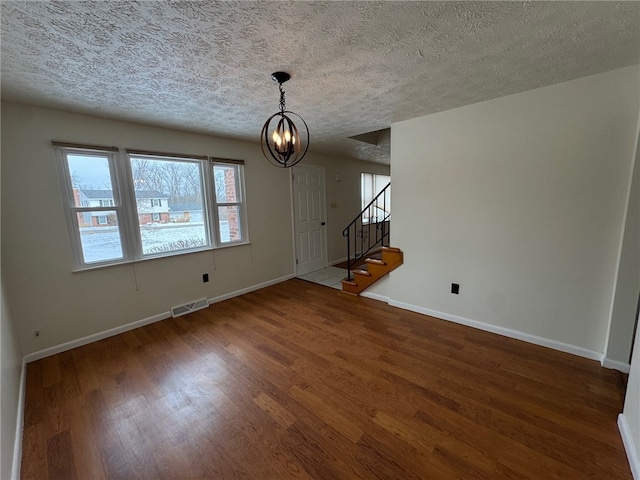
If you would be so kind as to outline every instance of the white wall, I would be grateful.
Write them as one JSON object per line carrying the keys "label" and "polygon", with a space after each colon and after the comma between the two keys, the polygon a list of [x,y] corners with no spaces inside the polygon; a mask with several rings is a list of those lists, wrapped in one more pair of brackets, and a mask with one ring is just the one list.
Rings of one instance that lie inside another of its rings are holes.
{"label": "white wall", "polygon": [[[631,167],[640,101],[640,68],[634,66],[427,116],[392,125],[391,170],[393,182],[392,201],[394,212],[393,243],[405,251],[405,264],[390,276],[389,294],[393,302],[444,313],[578,347],[595,355],[604,351]],[[460,284],[460,295],[449,294],[452,281]]]}
{"label": "white wall", "polygon": [[606,362],[617,362],[628,365],[640,291],[640,137],[637,137],[634,171],[630,185],[625,224],[616,277],[615,291],[606,350],[605,349]]}
{"label": "white wall", "polygon": [[[18,476],[19,461],[18,457],[19,453],[15,449],[16,436],[16,429],[22,410],[19,404],[22,368],[22,353],[9,310],[5,294],[5,284],[0,274],[0,479],[14,479]],[[16,457],[16,472],[13,471],[13,461]]]}
{"label": "white wall", "polygon": [[631,362],[631,367],[628,382],[623,414],[626,426],[630,437],[624,440],[631,440],[631,442],[626,441],[625,445],[636,480],[640,480],[640,327],[636,332],[635,340]]}
{"label": "white wall", "polygon": [[15,331],[13,322],[10,316],[5,296],[4,284],[0,285],[1,293],[0,334],[0,386],[1,390],[0,399],[0,478],[5,479],[12,478],[12,463],[14,455],[14,448],[16,437],[16,427],[20,410],[19,405],[19,396],[21,376],[22,354]]}
{"label": "white wall", "polygon": [[[171,306],[202,297],[211,298],[294,274],[289,177],[287,171],[273,167],[261,155],[259,145],[189,133],[11,104],[2,104],[2,267],[7,297],[24,352],[27,354],[169,311]],[[62,141],[244,159],[250,238],[252,244],[141,262],[134,265],[117,266],[72,274],[72,259],[61,194],[50,140]],[[202,273],[209,273],[210,283],[202,283]],[[42,333],[37,339],[33,334],[36,329]]]}

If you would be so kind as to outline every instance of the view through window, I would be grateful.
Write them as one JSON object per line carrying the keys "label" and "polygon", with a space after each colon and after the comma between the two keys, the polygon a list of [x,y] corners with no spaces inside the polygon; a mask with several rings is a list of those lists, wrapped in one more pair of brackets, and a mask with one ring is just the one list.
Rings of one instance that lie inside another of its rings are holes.
{"label": "view through window", "polygon": [[85,148],[56,145],[64,186],[69,205],[68,216],[76,270],[152,257],[170,255],[248,241],[245,217],[243,161],[219,160],[206,158],[170,157],[154,154],[126,153],[113,149]]}
{"label": "view through window", "polygon": [[364,223],[375,223],[380,222],[387,218],[391,210],[390,188],[386,190],[385,194],[373,205],[369,205],[373,200],[391,181],[391,177],[387,175],[383,175],[367,173],[361,173],[361,210],[367,210],[364,214]]}

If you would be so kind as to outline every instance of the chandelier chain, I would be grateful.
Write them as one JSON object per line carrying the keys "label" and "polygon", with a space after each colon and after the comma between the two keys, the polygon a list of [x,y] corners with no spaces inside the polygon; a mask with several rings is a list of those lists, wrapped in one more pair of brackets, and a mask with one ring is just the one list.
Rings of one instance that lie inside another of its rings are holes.
{"label": "chandelier chain", "polygon": [[286,110],[285,101],[285,92],[283,88],[282,83],[279,83],[280,97],[279,108],[280,106],[280,111],[283,112]]}

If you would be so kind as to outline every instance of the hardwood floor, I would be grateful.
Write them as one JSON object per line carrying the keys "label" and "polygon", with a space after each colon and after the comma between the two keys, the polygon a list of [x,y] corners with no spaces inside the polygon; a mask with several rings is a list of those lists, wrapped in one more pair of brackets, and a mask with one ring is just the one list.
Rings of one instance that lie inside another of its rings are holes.
{"label": "hardwood floor", "polygon": [[188,316],[170,319],[28,364],[22,470],[22,479],[327,479],[632,479],[616,423],[623,401],[618,372],[602,369],[596,362],[390,307],[382,303],[295,279],[214,305]]}

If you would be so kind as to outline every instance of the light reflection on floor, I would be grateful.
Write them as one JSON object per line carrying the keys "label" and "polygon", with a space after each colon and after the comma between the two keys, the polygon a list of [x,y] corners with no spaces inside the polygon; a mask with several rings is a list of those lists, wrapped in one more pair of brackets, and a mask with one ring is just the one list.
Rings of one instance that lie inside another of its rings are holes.
{"label": "light reflection on floor", "polygon": [[336,267],[330,266],[328,267],[298,276],[298,278],[319,284],[327,286],[340,290],[342,289],[341,280],[346,277],[346,270]]}

